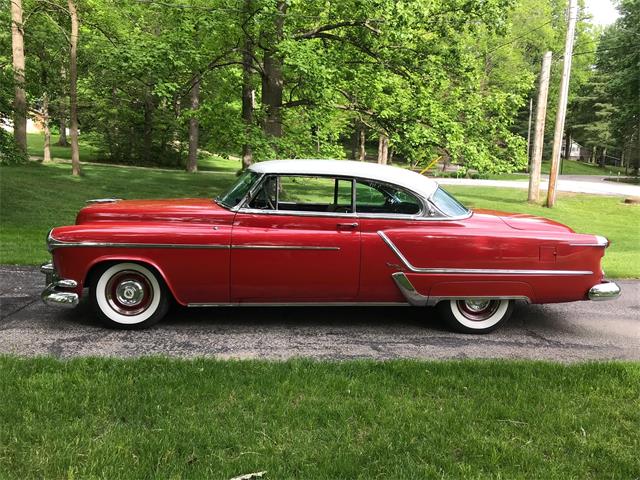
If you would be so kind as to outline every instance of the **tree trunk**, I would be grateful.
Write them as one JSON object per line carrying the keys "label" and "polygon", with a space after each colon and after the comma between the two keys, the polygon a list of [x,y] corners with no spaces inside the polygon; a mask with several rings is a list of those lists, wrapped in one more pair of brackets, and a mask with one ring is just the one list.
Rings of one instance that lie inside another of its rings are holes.
{"label": "tree trunk", "polygon": [[50,151],[51,137],[49,123],[49,101],[47,93],[43,93],[42,107],[44,134],[44,144],[43,159],[43,163],[47,163],[51,162],[51,149]]}
{"label": "tree trunk", "polygon": [[[242,68],[242,111],[241,115],[244,126],[244,139],[242,147],[242,162],[241,167],[243,170],[250,166],[253,162],[253,157],[252,142],[251,138],[254,119],[254,98],[255,92],[253,86],[253,72],[252,74],[254,48],[253,41],[249,33],[245,33]],[[246,16],[251,15],[252,7],[252,0],[245,0],[244,7]]]}
{"label": "tree trunk", "polygon": [[143,162],[147,164],[151,163],[152,158],[153,140],[153,115],[154,107],[153,100],[148,92],[145,92],[144,101],[144,113],[143,136],[143,149],[142,156]]}
{"label": "tree trunk", "polygon": [[196,116],[196,113],[199,107],[201,77],[198,75],[191,91],[191,117],[189,123],[189,148],[187,166],[187,172],[192,173],[197,173],[199,130],[199,122]]}
{"label": "tree trunk", "polygon": [[72,170],[72,175],[76,176],[80,176],[80,166],[78,136],[78,119],[77,96],[77,47],[79,31],[78,17],[74,0],[68,0],[68,9],[70,14],[71,24],[70,49],[70,65],[69,69],[70,77],[70,89],[69,93],[70,101],[70,126],[71,148]]}
{"label": "tree trunk", "polygon": [[365,126],[361,124],[359,127],[358,138],[358,160],[362,161],[366,161],[366,135]]}
{"label": "tree trunk", "polygon": [[60,131],[59,138],[56,144],[59,146],[68,147],[69,145],[66,132],[66,122],[64,116],[64,112],[61,111],[59,119],[59,127]]}
{"label": "tree trunk", "polygon": [[[66,116],[67,112],[66,101],[64,94],[59,97],[58,104],[59,127],[60,131],[59,138],[57,144],[58,146],[67,147],[69,146],[66,129],[67,131]],[[66,72],[63,66],[60,70],[61,79],[65,82],[66,77]]]}
{"label": "tree trunk", "polygon": [[264,132],[269,136],[279,138],[283,134],[281,110],[284,84],[282,69],[282,60],[278,55],[275,48],[282,39],[283,35],[284,20],[287,8],[287,3],[283,0],[278,0],[276,5],[277,13],[274,22],[275,31],[271,41],[272,43],[269,48],[264,51],[263,64],[262,91],[262,103],[266,111],[266,115],[264,125]]}
{"label": "tree trunk", "polygon": [[386,165],[388,162],[388,136],[382,132],[379,136],[378,155],[378,164]]}
{"label": "tree trunk", "polygon": [[27,118],[27,106],[25,86],[25,67],[24,40],[22,0],[11,0],[11,17],[12,47],[13,67],[15,88],[14,101],[14,137],[17,145],[23,152],[27,153],[27,132],[26,128]]}

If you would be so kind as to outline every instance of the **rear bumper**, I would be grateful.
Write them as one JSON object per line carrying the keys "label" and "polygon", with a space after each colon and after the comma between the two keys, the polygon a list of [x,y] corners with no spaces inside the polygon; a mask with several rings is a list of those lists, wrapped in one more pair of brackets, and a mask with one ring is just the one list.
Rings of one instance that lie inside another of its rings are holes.
{"label": "rear bumper", "polygon": [[73,280],[59,278],[52,263],[48,263],[41,266],[41,272],[46,275],[46,282],[47,286],[41,295],[43,302],[48,305],[68,307],[74,307],[78,304],[79,300],[78,294],[74,292],[66,291],[68,289],[73,289],[77,287],[77,282]]}
{"label": "rear bumper", "polygon": [[620,296],[621,290],[619,286],[615,282],[607,281],[603,281],[603,282],[594,286],[589,290],[588,295],[589,300],[598,301],[612,300]]}

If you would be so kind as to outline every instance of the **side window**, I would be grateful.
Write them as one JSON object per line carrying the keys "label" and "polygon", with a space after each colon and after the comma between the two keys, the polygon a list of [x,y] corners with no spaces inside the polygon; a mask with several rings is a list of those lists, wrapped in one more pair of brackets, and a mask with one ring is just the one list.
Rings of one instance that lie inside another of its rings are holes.
{"label": "side window", "polygon": [[272,176],[265,179],[262,186],[254,196],[249,203],[249,208],[265,210],[275,210],[277,202],[277,177]]}
{"label": "side window", "polygon": [[404,190],[396,188],[390,185],[382,183],[362,180],[357,182],[356,193],[356,212],[361,213],[392,214],[418,214],[421,209],[421,203],[414,195]]}
{"label": "side window", "polygon": [[267,210],[348,213],[353,212],[352,201],[352,181],[348,179],[306,176],[276,176],[267,178],[260,189],[249,204],[249,208]]}

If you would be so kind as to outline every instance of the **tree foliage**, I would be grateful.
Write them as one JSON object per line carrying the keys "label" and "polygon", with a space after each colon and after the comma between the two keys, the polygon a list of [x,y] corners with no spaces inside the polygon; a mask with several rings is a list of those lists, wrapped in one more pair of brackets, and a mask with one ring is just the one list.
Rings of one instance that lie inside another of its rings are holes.
{"label": "tree foliage", "polygon": [[[395,160],[423,165],[438,157],[481,172],[506,172],[526,166],[526,120],[522,114],[533,92],[541,55],[547,50],[561,51],[565,26],[563,0],[346,0],[334,3],[315,0],[173,0],[163,2],[127,0],[77,0],[81,28],[79,50],[79,115],[81,135],[93,137],[114,162],[185,165],[189,119],[198,118],[200,147],[224,155],[242,155],[249,159],[348,156],[361,129],[370,145],[384,135]],[[28,95],[35,110],[45,94],[50,98],[54,117],[65,118],[69,20],[56,6],[64,7],[63,0],[27,0],[25,4]],[[5,65],[0,65],[0,89],[11,92],[11,76]],[[190,93],[197,82],[199,89],[198,109],[191,108]],[[593,34],[583,20],[578,26],[579,39]],[[583,73],[591,64],[578,59],[574,68]],[[8,45],[5,31],[0,36],[2,48]],[[573,76],[579,84],[585,76],[580,72]]]}

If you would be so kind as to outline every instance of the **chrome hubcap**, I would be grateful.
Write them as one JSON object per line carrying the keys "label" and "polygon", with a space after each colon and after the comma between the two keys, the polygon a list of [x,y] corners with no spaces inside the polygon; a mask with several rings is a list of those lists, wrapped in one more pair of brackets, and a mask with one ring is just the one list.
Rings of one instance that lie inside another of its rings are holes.
{"label": "chrome hubcap", "polygon": [[471,299],[469,300],[465,300],[465,305],[470,311],[475,312],[480,312],[484,310],[489,306],[490,302],[490,300],[484,300],[480,299],[474,300],[475,299]]}
{"label": "chrome hubcap", "polygon": [[488,299],[467,299],[465,300],[458,300],[457,302],[458,309],[463,316],[469,320],[474,321],[483,321],[488,319],[494,315],[500,306],[500,301]]}
{"label": "chrome hubcap", "polygon": [[144,288],[142,284],[135,280],[126,280],[119,284],[116,289],[116,299],[122,304],[128,306],[134,306],[139,304],[144,299]]}
{"label": "chrome hubcap", "polygon": [[123,315],[130,316],[137,315],[145,311],[149,306],[153,298],[153,289],[148,279],[144,275],[139,272],[131,270],[124,270],[113,275],[107,283],[105,293],[109,304],[113,310]]}

